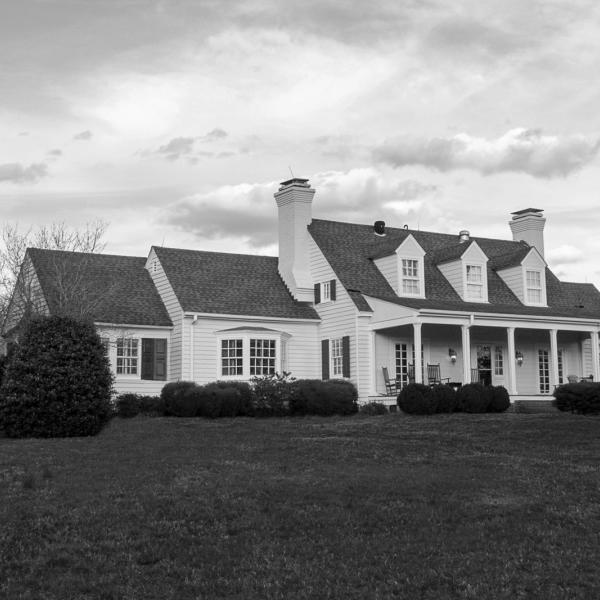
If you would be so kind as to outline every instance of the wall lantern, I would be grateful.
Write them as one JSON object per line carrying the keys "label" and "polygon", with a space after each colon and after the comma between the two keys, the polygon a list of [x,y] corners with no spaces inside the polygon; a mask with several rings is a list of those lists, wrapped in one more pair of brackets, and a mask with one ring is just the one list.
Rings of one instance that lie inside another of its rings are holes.
{"label": "wall lantern", "polygon": [[523,362],[523,355],[521,351],[516,351],[515,355],[518,366],[521,366]]}
{"label": "wall lantern", "polygon": [[448,352],[450,361],[454,364],[456,362],[457,358],[457,354],[455,350],[451,348],[449,348]]}

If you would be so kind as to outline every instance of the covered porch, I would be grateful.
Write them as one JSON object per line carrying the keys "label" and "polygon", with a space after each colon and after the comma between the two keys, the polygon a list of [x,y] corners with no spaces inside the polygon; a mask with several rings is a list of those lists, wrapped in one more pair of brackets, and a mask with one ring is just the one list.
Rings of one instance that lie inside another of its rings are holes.
{"label": "covered porch", "polygon": [[600,360],[598,348],[598,324],[581,320],[549,319],[543,320],[511,315],[509,320],[500,315],[468,314],[434,314],[416,311],[412,314],[371,324],[374,364],[372,397],[394,396],[384,377],[384,367],[396,391],[411,382],[432,384],[432,373],[442,380],[456,386],[478,381],[486,385],[503,385],[508,391],[512,399],[548,400],[556,387],[572,378],[600,381]]}

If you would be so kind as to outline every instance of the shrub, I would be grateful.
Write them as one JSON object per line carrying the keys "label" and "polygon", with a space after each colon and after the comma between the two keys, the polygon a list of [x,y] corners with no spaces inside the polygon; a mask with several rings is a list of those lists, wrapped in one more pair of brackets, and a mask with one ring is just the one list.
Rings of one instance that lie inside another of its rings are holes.
{"label": "shrub", "polygon": [[287,371],[281,374],[277,373],[259,377],[253,377],[251,380],[253,388],[253,414],[258,417],[281,416],[288,414],[289,410],[290,395],[292,391],[291,385],[294,380]]}
{"label": "shrub", "polygon": [[483,413],[487,411],[491,400],[490,393],[481,383],[470,383],[462,386],[457,390],[457,403],[459,410],[469,413]]}
{"label": "shrub", "polygon": [[291,385],[291,395],[289,401],[289,410],[292,415],[318,415],[323,416],[355,414],[358,410],[357,400],[358,396],[356,388],[351,382],[344,380],[336,380],[303,379],[294,381]]}
{"label": "shrub", "polygon": [[508,392],[505,387],[501,386],[491,386],[491,399],[488,408],[488,412],[497,412],[497,413],[506,411],[510,406],[510,397]]}
{"label": "shrub", "polygon": [[359,411],[360,413],[366,415],[373,416],[385,414],[389,412],[387,407],[384,403],[374,401],[361,405]]}
{"label": "shrub", "polygon": [[139,412],[144,415],[149,416],[160,416],[164,415],[165,411],[165,406],[163,401],[160,396],[156,396],[140,395],[139,398]]}
{"label": "shrub", "polygon": [[93,324],[66,317],[43,317],[31,320],[25,331],[22,341],[8,362],[4,379],[0,388],[0,427],[9,437],[58,437],[96,435],[111,417],[111,406],[112,376],[105,350]]}
{"label": "shrub", "polygon": [[447,385],[436,385],[431,387],[429,392],[433,397],[432,401],[435,405],[436,412],[441,413],[453,413],[457,408],[457,400],[456,391],[451,387]]}
{"label": "shrub", "polygon": [[192,392],[198,388],[196,383],[189,381],[179,381],[167,383],[162,389],[160,397],[164,405],[164,414],[167,416],[190,417],[196,416],[198,410],[197,401]]}
{"label": "shrub", "polygon": [[203,396],[207,397],[207,409],[209,414],[203,414],[201,408],[201,416],[207,416],[212,418],[221,417],[252,416],[253,412],[253,397],[252,390],[247,382],[229,381],[218,381],[203,386]]}
{"label": "shrub", "polygon": [[400,409],[405,413],[422,415],[435,413],[437,409],[437,399],[429,386],[417,383],[411,383],[404,387],[398,396],[397,403]]}
{"label": "shrub", "polygon": [[600,414],[600,383],[581,382],[579,383],[571,383],[559,386],[554,392],[554,405],[560,410],[580,414]]}
{"label": "shrub", "polygon": [[119,417],[126,418],[130,418],[139,414],[140,410],[140,399],[139,395],[132,393],[125,393],[118,396],[116,400],[116,410]]}

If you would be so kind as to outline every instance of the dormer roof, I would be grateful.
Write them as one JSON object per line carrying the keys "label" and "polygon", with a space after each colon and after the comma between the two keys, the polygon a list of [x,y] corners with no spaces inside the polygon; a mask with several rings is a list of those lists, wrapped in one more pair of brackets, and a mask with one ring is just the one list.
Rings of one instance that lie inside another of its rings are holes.
{"label": "dormer roof", "polygon": [[468,242],[458,243],[436,251],[433,253],[431,258],[433,263],[437,265],[458,260],[474,245],[479,246],[475,240],[472,239]]}
{"label": "dormer roof", "polygon": [[[481,312],[482,303],[464,302],[438,268],[434,257],[449,255],[457,245],[455,235],[449,234],[386,227],[385,238],[374,236],[372,225],[364,225],[314,219],[308,229],[344,287],[352,292],[351,296],[359,310],[367,310],[368,304],[364,296],[370,296],[416,309],[421,308]],[[507,264],[507,261],[522,261],[531,248],[519,241],[472,237],[488,258],[487,268],[488,300],[484,310],[490,313],[600,318],[600,292],[591,284],[563,284],[546,268],[548,306],[525,306],[516,296],[496,272],[497,265]],[[411,234],[424,250],[425,298],[399,298],[386,279],[376,266],[373,259],[392,254],[407,236]],[[577,301],[579,295],[585,299],[581,302]]]}

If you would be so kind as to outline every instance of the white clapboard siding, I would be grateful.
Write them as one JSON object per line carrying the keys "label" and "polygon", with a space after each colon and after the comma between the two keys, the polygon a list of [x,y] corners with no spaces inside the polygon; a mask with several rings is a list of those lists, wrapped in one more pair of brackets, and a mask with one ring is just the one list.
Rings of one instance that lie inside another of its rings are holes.
{"label": "white clapboard siding", "polygon": [[[310,238],[309,248],[310,254],[311,274],[315,283],[320,283],[336,279],[336,301],[319,303],[315,307],[321,319],[320,339],[333,339],[349,336],[350,340],[350,378],[357,386],[360,398],[366,398],[369,394],[371,386],[371,370],[370,333],[367,328],[371,317],[367,315],[358,322],[359,312],[354,303],[335,275],[333,270],[314,240]],[[321,376],[321,367],[319,366],[317,373]],[[320,361],[320,347],[318,351]]]}
{"label": "white clapboard siding", "polygon": [[524,302],[523,275],[523,269],[520,265],[518,266],[501,270],[497,272],[501,278],[522,303]]}
{"label": "white clapboard siding", "polygon": [[[167,363],[168,365],[172,347],[171,328],[167,327],[138,327],[125,325],[121,326],[113,326],[97,325],[97,331],[101,338],[108,339],[108,354],[112,372],[114,377],[114,389],[117,394],[128,393],[135,393],[147,395],[158,395],[168,380],[141,380],[141,366],[142,362],[141,351],[141,338],[167,339]],[[138,339],[138,365],[137,374],[120,375],[116,373],[116,342],[118,338]]]}
{"label": "white clapboard siding", "polygon": [[394,252],[393,254],[383,257],[374,260],[374,263],[393,289],[397,291],[399,287],[398,274],[399,264],[398,266],[399,258]]}
{"label": "white clapboard siding", "polygon": [[438,268],[462,299],[464,295],[463,268],[463,264],[461,260],[456,260],[438,265]]}
{"label": "white clapboard siding", "polygon": [[183,361],[182,352],[183,344],[182,340],[183,336],[183,311],[179,302],[161,264],[152,248],[147,261],[146,267],[150,274],[163,303],[173,324],[170,338],[172,350],[169,350],[169,380],[174,381],[183,379]]}
{"label": "white clapboard siding", "polygon": [[[224,337],[234,338],[240,336],[261,337],[261,331],[252,328],[266,328],[272,332],[262,332],[266,336],[276,333],[282,333],[286,344],[287,370],[294,378],[314,378],[320,375],[320,351],[318,335],[318,321],[310,322],[298,320],[278,319],[261,319],[260,317],[216,316],[199,315],[192,326],[192,318],[185,318],[184,329],[187,338],[193,330],[193,344],[187,343],[187,368],[184,364],[184,371],[188,378],[202,384],[221,379],[232,379],[232,377],[222,377],[220,369],[220,350],[219,341]],[[230,334],[225,333],[231,329],[236,329]],[[245,331],[238,328],[250,328]]]}

